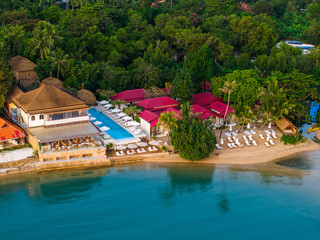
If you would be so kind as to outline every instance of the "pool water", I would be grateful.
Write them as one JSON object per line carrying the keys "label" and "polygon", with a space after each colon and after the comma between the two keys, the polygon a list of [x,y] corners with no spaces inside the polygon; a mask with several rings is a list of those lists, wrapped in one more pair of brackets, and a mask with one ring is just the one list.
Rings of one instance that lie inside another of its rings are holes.
{"label": "pool water", "polygon": [[104,132],[108,133],[114,140],[129,138],[135,137],[133,135],[117,123],[111,119],[103,113],[93,108],[90,108],[89,112],[91,115],[91,117],[95,117],[97,119],[92,122],[97,121],[99,121],[103,123],[100,125],[98,125],[99,127],[106,126],[110,128],[110,129]]}
{"label": "pool water", "polygon": [[14,176],[0,179],[0,202],[1,206],[0,239],[6,240],[27,239],[37,240],[66,239],[70,240],[131,239],[185,239],[254,240],[281,240],[285,239],[296,240],[320,240],[320,151],[296,156],[291,164],[288,158],[281,161],[281,165],[274,163],[236,167],[219,165],[215,166],[183,165],[162,164],[158,165],[145,164],[83,171],[69,171],[37,175]]}

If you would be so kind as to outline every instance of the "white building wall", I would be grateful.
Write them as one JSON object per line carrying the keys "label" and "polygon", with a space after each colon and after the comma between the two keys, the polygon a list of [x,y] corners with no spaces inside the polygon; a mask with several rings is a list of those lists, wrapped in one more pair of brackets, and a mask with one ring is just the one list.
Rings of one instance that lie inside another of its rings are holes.
{"label": "white building wall", "polygon": [[21,108],[20,111],[21,117],[24,123],[28,125],[29,123],[29,117],[27,113],[25,113]]}
{"label": "white building wall", "polygon": [[[29,127],[34,127],[43,126],[45,122],[44,119],[40,119],[40,115],[42,114],[36,114],[32,115],[29,115]],[[34,118],[36,119],[32,121],[32,116],[36,117]]]}
{"label": "white building wall", "polygon": [[58,120],[45,121],[45,126],[49,126],[53,125],[64,124],[76,122],[85,121],[89,121],[89,116],[80,116],[82,117],[77,117],[64,119]]}
{"label": "white building wall", "polygon": [[150,123],[141,118],[140,119],[141,127],[146,133],[148,139],[150,139],[151,135],[151,128]]}

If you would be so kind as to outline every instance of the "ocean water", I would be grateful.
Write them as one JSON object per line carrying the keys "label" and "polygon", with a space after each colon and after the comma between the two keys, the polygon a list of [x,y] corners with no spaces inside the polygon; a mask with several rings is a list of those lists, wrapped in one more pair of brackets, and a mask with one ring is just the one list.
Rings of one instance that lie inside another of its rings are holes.
{"label": "ocean water", "polygon": [[59,172],[40,175],[30,174],[22,176],[0,178],[0,240],[31,239],[36,240],[66,239],[70,240],[107,239],[195,239],[258,240],[263,239],[320,240],[320,151],[312,153],[297,155],[289,159],[284,159],[280,162],[237,167],[220,165],[214,166],[174,165],[154,165],[144,164],[92,170]]}

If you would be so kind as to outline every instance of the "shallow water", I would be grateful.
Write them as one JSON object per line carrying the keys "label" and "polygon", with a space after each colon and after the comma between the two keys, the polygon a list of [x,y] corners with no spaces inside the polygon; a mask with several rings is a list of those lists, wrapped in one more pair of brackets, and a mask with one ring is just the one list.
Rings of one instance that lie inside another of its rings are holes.
{"label": "shallow water", "polygon": [[294,156],[291,162],[284,158],[281,162],[239,167],[224,166],[164,165],[137,165],[95,170],[61,172],[43,175],[26,175],[0,179],[0,240],[21,239],[43,240],[58,239],[178,239],[226,239],[234,240],[243,239],[247,240],[254,239],[297,239],[320,240],[320,151],[305,154]]}

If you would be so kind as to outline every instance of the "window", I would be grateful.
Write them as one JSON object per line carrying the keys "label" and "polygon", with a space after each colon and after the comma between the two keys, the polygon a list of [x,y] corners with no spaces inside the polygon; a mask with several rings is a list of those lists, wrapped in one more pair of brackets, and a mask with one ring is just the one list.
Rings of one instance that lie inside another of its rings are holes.
{"label": "window", "polygon": [[35,121],[35,116],[31,116],[31,121]]}
{"label": "window", "polygon": [[79,117],[79,111],[75,111],[73,112],[72,113],[72,117]]}
{"label": "window", "polygon": [[42,113],[39,117],[40,120],[43,120],[44,119],[44,115]]}

